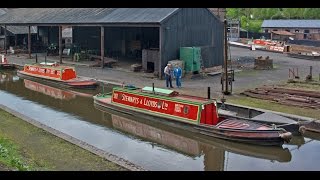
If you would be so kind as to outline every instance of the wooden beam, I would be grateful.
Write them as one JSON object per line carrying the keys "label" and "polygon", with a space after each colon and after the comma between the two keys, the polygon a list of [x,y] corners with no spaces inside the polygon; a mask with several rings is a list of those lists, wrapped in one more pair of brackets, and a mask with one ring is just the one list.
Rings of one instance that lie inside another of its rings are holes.
{"label": "wooden beam", "polygon": [[62,26],[59,26],[59,54],[60,64],[62,64]]}
{"label": "wooden beam", "polygon": [[28,47],[29,59],[31,59],[31,28],[32,27],[28,26]]}
{"label": "wooden beam", "polygon": [[101,26],[101,41],[100,39],[101,43],[101,67],[104,68],[104,28],[105,27]]}
{"label": "wooden beam", "polygon": [[7,54],[7,27],[5,24],[4,28],[5,26],[4,35],[5,37],[4,42],[5,54]]}

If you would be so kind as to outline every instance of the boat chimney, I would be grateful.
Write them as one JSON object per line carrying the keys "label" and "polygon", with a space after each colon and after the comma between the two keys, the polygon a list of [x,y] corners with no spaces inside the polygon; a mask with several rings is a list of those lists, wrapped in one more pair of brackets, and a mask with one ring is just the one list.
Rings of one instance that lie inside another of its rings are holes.
{"label": "boat chimney", "polygon": [[210,95],[211,95],[210,91],[210,87],[208,87],[207,94],[208,99],[211,99]]}
{"label": "boat chimney", "polygon": [[154,84],[155,83],[152,83],[152,90],[155,95]]}

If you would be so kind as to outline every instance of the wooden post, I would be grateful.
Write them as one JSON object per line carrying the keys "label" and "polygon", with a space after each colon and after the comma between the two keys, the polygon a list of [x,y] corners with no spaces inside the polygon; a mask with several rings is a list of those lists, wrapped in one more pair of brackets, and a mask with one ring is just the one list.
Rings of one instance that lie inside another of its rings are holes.
{"label": "wooden post", "polygon": [[5,26],[4,34],[4,38],[5,36],[4,42],[5,54],[7,54],[7,28],[5,24],[4,28]]}
{"label": "wooden post", "polygon": [[101,67],[104,68],[104,28],[105,27],[101,26],[101,41],[100,39],[101,43]]}
{"label": "wooden post", "polygon": [[28,26],[28,49],[29,57],[31,60],[31,28],[32,27]]}
{"label": "wooden post", "polygon": [[62,64],[62,28],[63,27],[59,26],[59,54],[60,64]]}
{"label": "wooden post", "polygon": [[223,93],[226,95],[230,94],[229,90],[228,89],[228,66],[227,62],[228,58],[227,48],[228,44],[227,39],[227,20],[225,20],[224,23],[224,82],[225,88]]}

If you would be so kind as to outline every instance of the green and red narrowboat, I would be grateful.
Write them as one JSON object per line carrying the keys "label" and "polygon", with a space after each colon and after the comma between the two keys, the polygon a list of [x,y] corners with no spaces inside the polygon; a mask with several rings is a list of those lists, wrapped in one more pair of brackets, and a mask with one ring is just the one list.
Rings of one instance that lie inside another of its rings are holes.
{"label": "green and red narrowboat", "polygon": [[51,85],[58,85],[58,86],[74,88],[81,89],[95,89],[98,85],[98,84],[95,80],[81,77],[77,77],[76,71],[74,67],[72,67],[60,65],[56,63],[41,63],[39,64],[26,64],[23,69],[17,72],[18,76],[20,76],[27,79],[36,80],[40,80],[43,82],[49,83]]}
{"label": "green and red narrowboat", "polygon": [[238,118],[231,118],[219,117],[218,114],[217,104],[215,100],[180,94],[176,91],[151,87],[138,88],[132,87],[114,87],[111,93],[103,94],[98,94],[94,96],[94,103],[101,107],[118,111],[136,116],[139,116],[153,120],[166,121],[175,127],[179,127],[196,132],[208,137],[212,137],[230,140],[240,142],[261,145],[281,145],[285,142],[289,142],[292,137],[292,134],[283,129],[252,121],[245,120]]}
{"label": "green and red narrowboat", "polygon": [[0,54],[0,70],[7,69],[14,69],[15,67],[15,65],[13,64],[8,63],[7,58],[6,59],[5,55]]}

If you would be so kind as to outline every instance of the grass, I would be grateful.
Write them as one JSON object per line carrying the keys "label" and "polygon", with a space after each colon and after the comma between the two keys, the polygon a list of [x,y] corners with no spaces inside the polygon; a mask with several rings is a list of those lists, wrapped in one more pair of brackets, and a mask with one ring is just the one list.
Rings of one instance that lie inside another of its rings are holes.
{"label": "grass", "polygon": [[83,170],[90,171],[104,171],[113,170],[111,171],[127,170],[90,152],[68,142],[49,133],[26,122],[0,109],[0,163],[12,170],[22,170],[20,171],[29,170],[43,170],[66,171],[64,170],[73,171],[79,171]]}
{"label": "grass", "polygon": [[242,96],[234,95],[236,96],[232,96],[228,97],[227,102],[231,103],[236,104],[247,106],[264,109],[280,112],[291,114],[308,117],[319,119],[320,119],[320,115],[319,110],[314,109],[310,109],[298,107],[294,107],[285,105],[278,104],[274,102],[265,100],[258,99]]}
{"label": "grass", "polygon": [[227,102],[235,104],[243,105],[252,107],[270,110],[280,112],[291,114],[319,119],[320,119],[320,115],[319,110],[303,108],[299,107],[295,107],[278,104],[274,102],[270,101],[257,99],[248,97],[240,96],[232,96],[227,99]]}
{"label": "grass", "polygon": [[302,82],[302,83],[297,82],[295,83],[288,83],[281,85],[283,87],[293,89],[304,90],[315,91],[319,92],[320,91],[320,83],[318,80],[319,84],[319,85],[317,84],[310,84]]}
{"label": "grass", "polygon": [[[229,102],[235,104],[243,105],[258,108],[270,110],[280,112],[291,114],[319,119],[320,119],[320,114],[319,110],[314,109],[297,107],[284,105],[276,103],[271,101],[253,98],[240,95],[235,94],[237,95],[231,96],[226,100]],[[305,83],[300,83],[296,82],[298,83],[280,83],[276,86],[286,88],[290,89],[303,90],[315,91],[319,92],[320,90],[320,85],[311,84]]]}
{"label": "grass", "polygon": [[24,161],[22,157],[18,151],[17,146],[10,140],[4,137],[0,137],[0,162],[11,169],[16,169],[22,171],[28,170],[32,170],[32,166],[28,166],[26,162]]}

